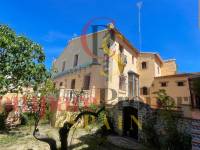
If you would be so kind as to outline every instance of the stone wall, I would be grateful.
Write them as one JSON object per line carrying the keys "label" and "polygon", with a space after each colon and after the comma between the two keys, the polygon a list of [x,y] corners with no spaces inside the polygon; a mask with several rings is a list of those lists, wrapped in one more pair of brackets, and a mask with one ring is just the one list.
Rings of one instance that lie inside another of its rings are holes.
{"label": "stone wall", "polygon": [[191,134],[192,136],[192,150],[200,150],[200,120],[197,120],[193,119],[192,122]]}
{"label": "stone wall", "polygon": [[[120,102],[116,105],[107,109],[110,117],[114,127],[114,131],[120,135],[123,135],[123,121],[124,123],[123,116],[123,108],[127,106],[129,106],[137,109],[138,111],[138,120],[141,124],[145,122],[145,118],[154,110],[147,105],[138,101],[118,101]],[[200,120],[193,119],[189,118],[179,118],[178,127],[179,130],[184,131],[192,136],[192,150],[200,150]],[[138,141],[141,141],[143,138],[143,134],[142,130],[138,128]]]}
{"label": "stone wall", "polygon": [[[142,126],[142,124],[145,120],[146,114],[148,114],[151,110],[149,106],[136,100],[132,100],[130,101],[119,101],[118,104],[110,108],[107,108],[107,109],[109,113],[110,118],[111,116],[111,120],[113,124],[114,130],[117,134],[122,135],[123,135],[123,125],[124,121],[123,114],[123,108],[126,107],[132,107],[138,110],[138,121]],[[142,139],[143,135],[142,133],[142,129],[138,127],[138,140],[140,141]]]}

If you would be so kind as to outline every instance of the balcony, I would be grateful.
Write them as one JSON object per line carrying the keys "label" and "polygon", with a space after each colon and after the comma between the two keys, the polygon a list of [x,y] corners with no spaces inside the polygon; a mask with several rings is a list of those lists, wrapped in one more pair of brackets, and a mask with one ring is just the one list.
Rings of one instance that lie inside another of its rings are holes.
{"label": "balcony", "polygon": [[80,98],[80,100],[86,100],[92,98],[92,91],[90,90],[83,90],[69,89],[64,89],[64,94],[63,92],[64,99],[70,99],[68,100],[72,101],[77,98]]}
{"label": "balcony", "polygon": [[91,62],[83,64],[82,64],[70,69],[65,70],[62,72],[58,72],[53,75],[54,80],[55,79],[63,76],[64,75],[72,73],[74,73],[81,70],[82,69],[87,68],[93,65],[93,63]]}

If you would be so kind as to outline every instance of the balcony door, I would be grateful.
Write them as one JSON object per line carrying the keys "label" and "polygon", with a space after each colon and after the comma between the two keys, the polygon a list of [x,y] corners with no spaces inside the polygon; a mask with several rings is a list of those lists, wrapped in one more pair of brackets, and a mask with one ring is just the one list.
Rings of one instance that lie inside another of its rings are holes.
{"label": "balcony door", "polygon": [[133,97],[134,95],[134,75],[131,73],[129,73],[128,76],[128,94],[129,98]]}
{"label": "balcony door", "polygon": [[83,90],[89,90],[90,88],[90,75],[87,75],[84,77]]}
{"label": "balcony door", "polygon": [[75,80],[74,78],[71,82],[71,89],[75,89]]}
{"label": "balcony door", "polygon": [[138,96],[138,89],[139,85],[137,84],[139,84],[138,80],[138,76],[133,72],[128,72],[128,97],[130,98]]}

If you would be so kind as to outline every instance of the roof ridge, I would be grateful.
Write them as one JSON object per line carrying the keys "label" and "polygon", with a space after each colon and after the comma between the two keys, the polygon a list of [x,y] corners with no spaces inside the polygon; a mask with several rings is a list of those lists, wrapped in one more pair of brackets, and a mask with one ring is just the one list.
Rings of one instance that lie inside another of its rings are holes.
{"label": "roof ridge", "polygon": [[175,61],[177,60],[174,58],[170,59],[163,60],[165,61],[163,62]]}

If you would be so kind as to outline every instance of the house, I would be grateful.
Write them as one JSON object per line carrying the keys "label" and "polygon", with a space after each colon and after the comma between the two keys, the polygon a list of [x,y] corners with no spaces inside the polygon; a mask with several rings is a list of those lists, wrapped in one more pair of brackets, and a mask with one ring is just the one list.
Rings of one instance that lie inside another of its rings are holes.
{"label": "house", "polygon": [[[104,104],[111,115],[117,133],[121,135],[126,135],[131,136],[137,139],[140,138],[141,129],[138,124],[142,124],[146,111],[146,107],[157,107],[156,97],[153,93],[161,89],[165,89],[168,95],[175,99],[176,106],[182,106],[182,104],[190,106],[190,96],[188,78],[188,74],[178,74],[176,62],[174,59],[167,60],[163,60],[159,54],[150,52],[139,52],[115,27],[110,24],[107,29],[93,33],[74,38],[70,41],[67,46],[58,58],[53,63],[53,67],[55,71],[54,76],[54,82],[56,87],[60,89],[60,97],[62,98],[61,102],[65,111],[71,111],[66,105],[65,101],[68,101],[68,105],[73,106],[77,106],[77,97],[82,98],[81,105],[90,103],[100,104]],[[137,120],[137,123],[132,120]]]}
{"label": "house", "polygon": [[150,52],[141,52],[138,61],[138,66],[140,77],[140,96],[147,101],[149,101],[151,97],[150,98],[151,92],[151,88],[154,81],[156,77],[159,77],[169,75],[175,75],[177,71],[176,65],[176,61],[173,59],[164,61],[159,54]]}
{"label": "house", "polygon": [[[87,45],[83,45],[81,37],[78,37],[71,40],[68,45],[60,56],[55,60],[53,65],[57,72],[54,76],[56,87],[65,89],[65,94],[66,92],[69,97],[71,89],[82,90],[80,89],[86,90],[90,98],[95,98],[98,102],[115,103],[118,99],[136,98],[141,97],[146,103],[150,98],[150,89],[156,76],[157,77],[171,75],[175,75],[177,72],[176,64],[175,60],[169,60],[165,61],[161,58],[159,54],[153,53],[140,52],[131,45],[130,43],[117,29],[113,28],[114,29],[108,29],[91,34],[86,35],[87,41]],[[106,54],[105,51],[106,48],[103,48],[105,42],[105,38],[109,49],[113,53],[111,57]],[[94,54],[98,53],[98,59],[94,58],[93,56],[89,54],[88,49]],[[124,57],[124,62],[120,61]],[[113,39],[112,34],[116,35]],[[97,48],[96,52],[93,51]],[[98,40],[94,40],[95,37]],[[110,100],[109,102],[104,100]]]}
{"label": "house", "polygon": [[165,90],[166,94],[172,98],[174,99],[175,105],[175,109],[179,111],[182,111],[185,117],[191,117],[191,97],[189,83],[188,78],[189,80],[190,73],[178,73],[177,68],[176,60],[175,59],[163,60],[159,54],[150,52],[141,52],[138,61],[139,66],[138,66],[140,78],[140,96],[144,101],[145,103],[149,105],[153,108],[157,108],[159,104],[156,102],[158,102],[157,95],[154,93],[159,91],[160,90]]}
{"label": "house", "polygon": [[155,77],[153,82],[151,86],[151,97],[150,95],[153,105],[156,105],[156,100],[154,92],[156,92],[160,90],[165,90],[167,94],[175,100],[175,103],[177,107],[181,107],[181,105],[191,105],[190,94],[189,84],[188,79],[190,74],[186,73],[181,73],[183,74],[179,74],[169,75],[165,76]]}
{"label": "house", "polygon": [[[65,96],[70,96],[70,92],[72,89],[81,90],[81,89],[85,91],[90,99],[95,99],[99,103],[103,103],[112,104],[117,103],[119,96],[121,99],[128,98],[139,97],[139,76],[137,68],[137,61],[139,53],[117,29],[113,28],[100,31],[99,32],[86,35],[87,41],[87,45],[83,45],[81,37],[78,37],[71,40],[68,45],[60,56],[56,60],[53,65],[57,72],[54,76],[56,87],[65,89]],[[87,52],[87,47],[96,56],[94,57]],[[110,48],[109,52],[106,52],[106,48]],[[115,37],[112,37],[114,33]],[[94,49],[98,49],[95,52]],[[70,97],[73,97],[72,93]]]}

